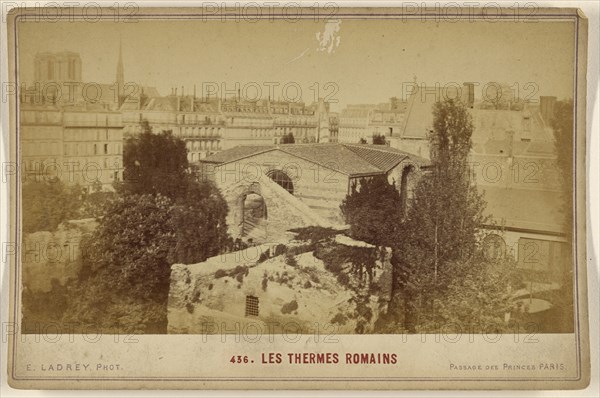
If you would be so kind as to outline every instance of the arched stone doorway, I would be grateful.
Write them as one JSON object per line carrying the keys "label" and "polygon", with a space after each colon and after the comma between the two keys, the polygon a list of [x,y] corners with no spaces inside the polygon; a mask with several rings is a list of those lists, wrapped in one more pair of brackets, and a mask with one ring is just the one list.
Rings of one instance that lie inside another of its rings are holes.
{"label": "arched stone doorway", "polygon": [[239,199],[239,212],[240,216],[239,225],[240,237],[249,243],[261,243],[265,241],[267,236],[267,209],[265,201],[260,193],[253,191],[249,191],[242,194]]}

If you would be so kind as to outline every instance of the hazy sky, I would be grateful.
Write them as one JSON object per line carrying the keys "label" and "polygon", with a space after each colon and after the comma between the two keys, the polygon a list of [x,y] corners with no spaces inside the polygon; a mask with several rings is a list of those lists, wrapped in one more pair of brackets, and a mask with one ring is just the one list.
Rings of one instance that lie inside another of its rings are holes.
{"label": "hazy sky", "polygon": [[[348,103],[384,103],[390,96],[402,96],[402,83],[414,81],[427,84],[471,81],[480,83],[480,87],[489,82],[519,83],[522,95],[527,95],[526,84],[533,81],[539,88],[537,95],[572,96],[573,80],[574,24],[569,22],[461,22],[455,23],[388,20],[342,20],[330,51],[321,51],[317,34],[326,31],[326,23],[310,21],[292,22],[261,21],[257,23],[210,21],[142,21],[127,24],[110,22],[82,23],[20,23],[19,30],[21,80],[29,82],[33,77],[33,58],[36,52],[70,50],[81,54],[84,80],[110,84],[115,81],[119,39],[122,39],[125,80],[157,87],[162,95],[170,94],[171,88],[185,86],[186,93],[191,93],[194,83],[200,96],[202,84],[208,82],[225,83],[228,89],[235,90],[234,81],[242,85],[255,81],[262,89],[264,98],[269,94],[265,82],[278,82],[282,85],[275,89],[275,97],[282,97],[281,88],[286,83],[295,82],[300,84],[304,101],[311,102],[315,96],[315,82],[319,84],[321,97],[333,92],[333,87],[324,87],[327,82],[335,82],[340,89],[334,96],[342,106]],[[295,97],[295,90],[290,86],[288,96]],[[248,96],[254,95],[254,88],[249,88]]]}

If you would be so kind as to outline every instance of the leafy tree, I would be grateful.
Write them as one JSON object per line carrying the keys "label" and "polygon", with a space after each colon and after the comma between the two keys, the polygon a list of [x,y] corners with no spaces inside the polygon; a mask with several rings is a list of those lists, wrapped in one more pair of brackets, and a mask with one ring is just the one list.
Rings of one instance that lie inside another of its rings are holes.
{"label": "leafy tree", "polygon": [[294,135],[290,132],[282,137],[282,144],[291,144],[295,143],[295,139]]}
{"label": "leafy tree", "polygon": [[[70,294],[72,298],[63,318],[67,322],[75,322],[104,332],[149,332],[147,321],[153,319],[152,324],[160,323],[164,325],[160,332],[166,332],[166,305],[169,283],[169,270],[168,255],[174,241],[172,231],[168,224],[169,216],[172,200],[160,195],[133,195],[122,196],[113,202],[91,237],[82,241],[80,245],[82,253],[82,268],[79,278],[79,283],[72,288]],[[122,316],[126,314],[131,318],[128,322]]]}
{"label": "leafy tree", "polygon": [[143,133],[125,142],[125,167],[137,180],[127,180],[117,188],[117,197],[107,202],[98,226],[90,238],[80,243],[83,264],[79,282],[70,291],[73,299],[64,316],[65,320],[115,332],[166,333],[166,309],[170,278],[170,266],[175,263],[196,263],[218,254],[230,240],[226,225],[227,205],[216,186],[210,181],[197,182],[187,171],[187,160],[184,143],[169,133],[153,135],[146,123]]}
{"label": "leafy tree", "polygon": [[116,197],[116,193],[112,191],[104,191],[100,182],[96,181],[92,186],[91,192],[84,192],[82,199],[82,204],[81,217],[86,218],[97,218],[103,216],[107,205]]}
{"label": "leafy tree", "polygon": [[384,135],[376,134],[374,135],[373,136],[373,144],[376,145],[387,145],[386,139]]}
{"label": "leafy tree", "polygon": [[362,138],[361,137],[358,143],[361,144],[367,144],[367,143],[366,139]]}
{"label": "leafy tree", "polygon": [[483,94],[483,107],[499,110],[522,110],[524,106],[523,100],[519,98],[516,98],[512,88],[508,84],[492,83],[485,86]]}
{"label": "leafy tree", "polygon": [[[128,306],[137,307],[138,317],[131,315],[129,325],[119,321],[120,326],[130,331],[138,330],[136,324],[145,325],[148,319],[154,319],[147,326],[146,332],[166,323],[166,307],[170,278],[170,266],[175,263],[196,263],[218,254],[228,238],[225,219],[227,212],[226,203],[214,185],[210,182],[190,184],[184,196],[174,200],[160,194],[124,195],[112,201],[98,227],[90,238],[81,243],[84,268],[80,277],[81,281],[76,291],[85,299],[76,298],[66,317],[71,321],[81,317],[89,323],[108,329],[115,327],[118,318],[114,311],[121,311]],[[98,294],[91,296],[81,291],[95,290]],[[106,304],[100,305],[97,300],[103,300]]]}
{"label": "leafy tree", "polygon": [[175,243],[172,229],[170,225],[170,211],[173,205],[173,200],[160,195],[129,195],[121,197],[113,202],[94,233],[91,239],[81,245],[87,270],[90,274],[101,273],[110,270],[104,277],[109,279],[105,285],[134,297],[154,299],[156,292],[168,286],[169,268],[169,252]]}
{"label": "leafy tree", "polygon": [[62,182],[58,180],[50,181],[26,181],[22,186],[22,198],[23,232],[28,233],[39,231],[54,231],[61,222],[77,217],[81,206],[81,188],[78,186],[68,187]]}
{"label": "leafy tree", "polygon": [[[376,263],[377,255],[383,261],[385,254],[385,248],[394,245],[402,219],[402,201],[401,196],[394,183],[390,184],[385,176],[378,176],[370,178],[362,178],[359,185],[353,184],[350,192],[343,201],[340,207],[346,221],[350,226],[350,237],[370,243],[378,247],[378,252],[360,247],[354,248],[344,248],[341,252],[334,255],[345,257],[345,261],[351,263],[350,272],[353,277],[353,281],[359,283],[350,283],[347,272],[339,272],[338,281],[343,285],[352,286],[359,321],[356,328],[357,333],[364,333],[366,325],[370,320],[372,314],[368,305]],[[323,262],[332,264],[330,260],[325,259]]]}
{"label": "leafy tree", "polygon": [[304,241],[308,241],[311,247],[315,249],[317,244],[323,242],[328,242],[332,240],[340,231],[333,228],[316,226],[309,226],[305,227],[290,229],[289,231],[295,234],[295,240]]}
{"label": "leafy tree", "polygon": [[184,197],[177,200],[171,210],[169,224],[174,232],[175,246],[171,249],[170,262],[191,263],[202,261],[221,252],[227,244],[229,237],[227,232],[226,217],[228,210],[227,204],[219,191],[211,181],[199,183],[189,183]]}
{"label": "leafy tree", "polygon": [[[508,331],[513,326],[505,322],[504,315],[513,311],[512,292],[522,286],[519,274],[513,262],[505,259],[493,262],[488,261],[482,256],[476,256],[465,260],[448,262],[438,275],[438,282],[444,286],[433,299],[432,307],[418,312],[418,329],[425,332],[438,330],[443,326],[458,329],[451,331],[459,333],[476,330],[487,331],[491,333]],[[430,278],[432,274],[425,274],[424,278]],[[428,281],[424,284],[432,284],[436,281]]]}
{"label": "leafy tree", "polygon": [[130,137],[125,141],[123,156],[124,174],[124,180],[118,187],[122,194],[159,194],[172,198],[182,195],[185,190],[188,165],[186,145],[184,141],[174,137],[170,131],[164,131],[158,134],[154,134],[147,121],[142,121],[142,133]]}
{"label": "leafy tree", "polygon": [[345,220],[350,226],[350,235],[354,238],[379,246],[389,246],[393,244],[401,221],[402,213],[402,203],[401,196],[394,183],[390,184],[385,176],[378,176],[370,178],[364,178],[360,180],[359,185],[353,184],[350,192],[343,201],[340,207]]}
{"label": "leafy tree", "polygon": [[22,308],[21,331],[24,333],[41,333],[41,330],[46,330],[47,325],[56,324],[61,318],[68,303],[67,287],[62,285],[58,279],[52,278],[50,282],[52,288],[48,291],[31,290],[25,285],[22,292]]}
{"label": "leafy tree", "polygon": [[443,278],[438,277],[449,263],[463,263],[474,256],[479,236],[479,228],[485,220],[483,214],[485,202],[469,178],[467,159],[472,145],[471,138],[473,129],[470,115],[463,104],[451,100],[435,103],[433,111],[434,119],[434,127],[429,137],[431,152],[431,172],[423,175],[414,191],[414,198],[402,225],[394,252],[393,264],[394,268],[393,284],[395,293],[402,292],[405,324],[414,325],[416,321],[415,316],[425,305],[430,312],[433,308],[433,300],[441,295],[445,287]]}

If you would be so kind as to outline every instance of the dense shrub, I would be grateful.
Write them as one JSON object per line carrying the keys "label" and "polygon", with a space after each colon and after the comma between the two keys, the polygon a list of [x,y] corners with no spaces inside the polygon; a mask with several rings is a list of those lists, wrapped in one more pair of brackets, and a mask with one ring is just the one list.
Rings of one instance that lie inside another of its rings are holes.
{"label": "dense shrub", "polygon": [[166,309],[170,277],[170,266],[175,263],[198,263],[222,252],[232,240],[227,235],[226,217],[228,209],[225,200],[214,184],[208,181],[198,182],[188,172],[187,155],[184,142],[167,132],[153,134],[145,122],[142,133],[128,138],[124,150],[125,177],[123,182],[117,185],[117,198],[109,201],[97,228],[91,237],[81,243],[83,265],[79,283],[72,289],[65,319],[82,322],[98,329],[109,330],[124,328],[126,332],[147,333],[166,332]]}
{"label": "dense shrub", "polygon": [[214,275],[215,279],[219,279],[227,276],[228,275],[226,271],[222,269],[218,269],[215,273]]}
{"label": "dense shrub", "polygon": [[262,252],[261,253],[257,262],[259,264],[264,262],[270,258],[270,251],[268,248],[266,251]]}
{"label": "dense shrub", "polygon": [[296,234],[295,239],[302,241],[307,241],[313,244],[328,240],[334,237],[340,232],[334,229],[330,228],[315,226],[308,226],[310,227],[297,228],[289,230]]}
{"label": "dense shrub", "polygon": [[289,314],[297,310],[298,308],[298,304],[296,300],[292,300],[291,302],[287,303],[282,306],[281,311],[284,314]]}
{"label": "dense shrub", "polygon": [[334,324],[342,325],[346,324],[347,320],[347,318],[344,314],[340,313],[338,313],[331,319],[331,323]]}
{"label": "dense shrub", "polygon": [[286,245],[282,244],[277,244],[274,251],[274,257],[284,254],[287,250],[287,249]]}
{"label": "dense shrub", "polygon": [[54,231],[60,223],[73,218],[77,218],[82,204],[82,192],[79,186],[68,187],[60,181],[27,181],[22,186],[22,225],[24,233],[29,233],[39,231]]}
{"label": "dense shrub", "polygon": [[299,265],[294,255],[289,253],[286,253],[284,260],[287,265],[294,267],[298,267]]}

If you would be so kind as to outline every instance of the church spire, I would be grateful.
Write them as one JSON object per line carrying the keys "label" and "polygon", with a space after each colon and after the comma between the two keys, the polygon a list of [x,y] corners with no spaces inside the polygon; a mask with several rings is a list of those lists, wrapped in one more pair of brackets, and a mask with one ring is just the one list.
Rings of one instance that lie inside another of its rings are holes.
{"label": "church spire", "polygon": [[119,106],[122,102],[122,97],[124,94],[124,70],[122,58],[122,48],[121,37],[119,43],[119,51],[117,68],[116,75],[117,94],[118,96]]}

